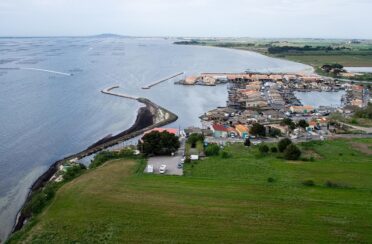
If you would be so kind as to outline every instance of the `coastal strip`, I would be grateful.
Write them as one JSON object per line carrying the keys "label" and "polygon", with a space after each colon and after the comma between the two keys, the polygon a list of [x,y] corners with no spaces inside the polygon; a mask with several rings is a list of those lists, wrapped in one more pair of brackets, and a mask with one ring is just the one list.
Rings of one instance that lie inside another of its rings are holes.
{"label": "coastal strip", "polygon": [[116,135],[103,138],[90,146],[86,149],[80,152],[66,157],[53,163],[46,172],[39,177],[32,185],[26,200],[18,214],[12,232],[13,233],[21,229],[30,216],[26,215],[22,212],[23,207],[32,199],[32,195],[47,184],[55,173],[57,172],[60,165],[67,161],[74,159],[80,159],[98,152],[140,135],[147,131],[157,127],[164,126],[177,120],[178,116],[170,111],[160,106],[145,98],[139,98],[119,93],[112,92],[113,89],[119,88],[119,86],[113,86],[100,91],[104,94],[136,100],[145,105],[138,110],[137,118],[132,126],[128,129]]}
{"label": "coastal strip", "polygon": [[142,89],[150,89],[152,87],[157,85],[161,83],[169,80],[182,75],[185,73],[183,72],[179,72],[181,73],[174,74],[165,78],[162,79],[158,81],[156,81],[148,85],[142,87]]}

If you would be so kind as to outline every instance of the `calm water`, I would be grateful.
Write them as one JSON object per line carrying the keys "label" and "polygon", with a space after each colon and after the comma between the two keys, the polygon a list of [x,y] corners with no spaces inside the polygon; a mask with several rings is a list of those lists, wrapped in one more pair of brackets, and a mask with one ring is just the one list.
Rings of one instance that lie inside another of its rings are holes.
{"label": "calm water", "polygon": [[[269,58],[255,53],[233,50],[203,47],[172,45],[170,40],[152,39],[123,39],[75,38],[24,38],[22,39],[0,39],[0,218],[0,239],[4,239],[11,229],[17,212],[25,199],[30,185],[55,161],[70,154],[78,152],[104,136],[117,133],[126,129],[134,122],[139,105],[137,102],[100,94],[100,90],[114,84],[120,85],[123,92],[149,98],[179,115],[179,120],[170,126],[181,127],[199,124],[198,116],[210,109],[224,105],[227,98],[226,86],[221,86],[212,88],[175,86],[171,80],[148,90],[140,90],[141,86],[174,73],[184,71],[189,75],[201,72],[241,72],[247,69],[262,71],[310,71],[310,67],[291,62]],[[9,70],[4,68],[33,68],[51,70],[75,74],[73,76],[33,70]]]}
{"label": "calm water", "polygon": [[313,91],[315,92],[295,92],[295,96],[300,100],[303,105],[308,105],[312,106],[316,108],[320,106],[324,106],[339,107],[342,105],[341,100],[342,97],[345,93],[345,91],[329,92],[317,92]]}
{"label": "calm water", "polygon": [[372,73],[372,67],[345,67],[345,69],[349,72],[367,73]]}

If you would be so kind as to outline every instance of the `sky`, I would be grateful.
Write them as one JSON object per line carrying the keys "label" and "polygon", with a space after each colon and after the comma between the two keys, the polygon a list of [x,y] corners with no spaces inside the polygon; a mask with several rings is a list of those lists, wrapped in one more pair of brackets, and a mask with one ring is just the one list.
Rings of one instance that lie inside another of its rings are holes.
{"label": "sky", "polygon": [[175,36],[198,37],[238,37],[297,38],[301,37],[316,38],[361,38],[372,39],[372,29],[370,23],[372,23],[372,0],[23,0],[0,0],[0,36],[78,36],[108,33],[136,36]]}

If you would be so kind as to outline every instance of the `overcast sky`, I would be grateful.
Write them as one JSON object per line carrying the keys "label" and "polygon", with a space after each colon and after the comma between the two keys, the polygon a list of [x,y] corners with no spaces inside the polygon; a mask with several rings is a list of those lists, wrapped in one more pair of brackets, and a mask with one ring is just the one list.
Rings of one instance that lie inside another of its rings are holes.
{"label": "overcast sky", "polygon": [[372,0],[23,0],[0,0],[0,36],[41,36],[90,35],[104,33],[113,33],[138,36],[233,36],[256,37],[313,37],[336,38],[372,38]]}

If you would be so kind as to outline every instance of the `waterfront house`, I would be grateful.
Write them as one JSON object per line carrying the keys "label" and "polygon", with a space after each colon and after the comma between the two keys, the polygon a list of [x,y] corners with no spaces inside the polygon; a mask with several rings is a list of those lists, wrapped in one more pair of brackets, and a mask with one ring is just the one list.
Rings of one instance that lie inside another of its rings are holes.
{"label": "waterfront house", "polygon": [[291,113],[300,113],[305,114],[310,113],[314,111],[314,107],[312,106],[291,106],[290,109]]}
{"label": "waterfront house", "polygon": [[361,99],[354,99],[351,101],[351,105],[354,106],[361,108],[363,107],[363,100]]}
{"label": "waterfront house", "polygon": [[212,133],[213,131],[213,136],[216,138],[226,138],[228,136],[228,132],[227,128],[219,124],[213,124],[211,127]]}
{"label": "waterfront house", "polygon": [[314,131],[315,129],[319,129],[319,127],[318,123],[314,121],[310,121],[309,124],[309,126],[305,129],[308,131]]}
{"label": "waterfront house", "polygon": [[236,125],[235,128],[241,138],[245,139],[246,138],[249,136],[249,132],[247,127],[243,125],[239,124],[240,125]]}
{"label": "waterfront house", "polygon": [[191,127],[184,129],[184,130],[187,137],[191,135],[192,134],[203,134],[203,132],[201,128],[195,127]]}
{"label": "waterfront house", "polygon": [[239,136],[238,132],[233,128],[232,127],[228,127],[227,129],[228,133],[228,137],[234,138]]}
{"label": "waterfront house", "polygon": [[185,81],[184,82],[185,85],[194,85],[197,81],[198,77],[194,76],[189,76],[191,77],[186,77]]}

